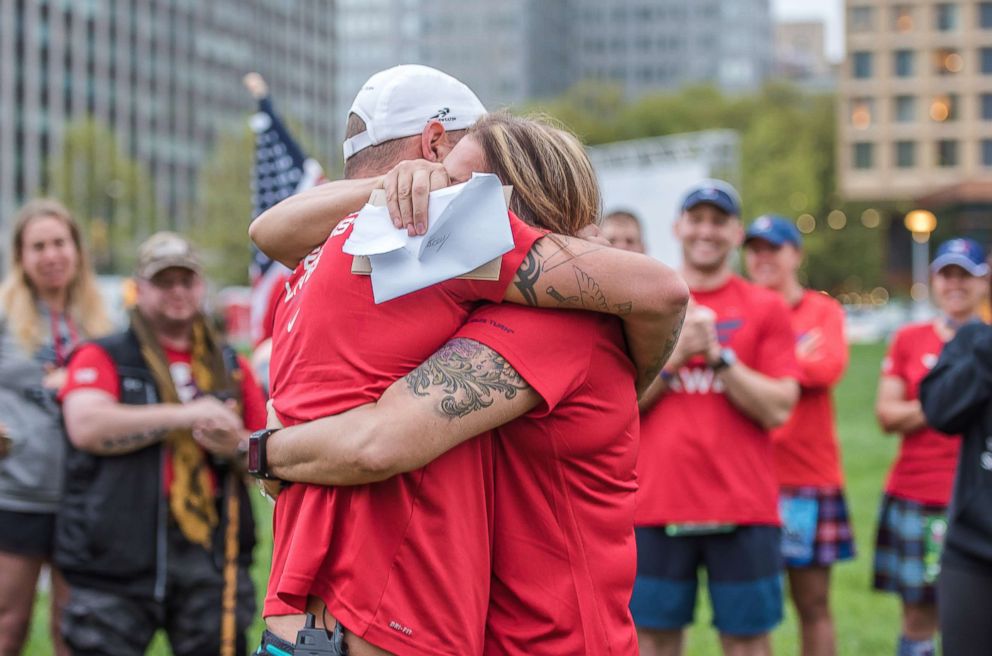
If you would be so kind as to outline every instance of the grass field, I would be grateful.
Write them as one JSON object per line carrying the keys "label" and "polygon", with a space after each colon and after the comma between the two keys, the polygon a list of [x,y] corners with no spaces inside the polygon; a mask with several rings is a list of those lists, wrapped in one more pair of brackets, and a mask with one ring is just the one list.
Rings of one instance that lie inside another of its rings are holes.
{"label": "grass field", "polygon": [[[882,345],[852,346],[850,368],[836,395],[839,430],[842,441],[849,504],[853,517],[858,553],[856,560],[835,567],[832,592],[832,604],[837,624],[839,653],[843,655],[866,654],[877,655],[894,654],[899,624],[899,605],[894,597],[875,593],[869,590],[875,515],[884,478],[895,451],[896,441],[881,434],[874,419],[872,408],[878,372],[884,349]],[[696,625],[690,632],[688,654],[695,656],[707,656],[720,653],[717,637],[709,625],[708,601],[701,594]],[[254,578],[261,593],[267,573],[270,545],[268,509],[261,500],[256,507],[259,518],[259,561],[254,568]],[[39,597],[30,641],[24,654],[43,656],[51,653],[47,638],[47,620],[43,605],[46,600]],[[786,620],[774,634],[775,653],[785,655],[798,654],[796,619],[791,607],[786,608]],[[150,650],[150,654],[163,655],[171,653],[160,635]],[[255,622],[248,644],[256,645],[261,631],[261,622]]]}

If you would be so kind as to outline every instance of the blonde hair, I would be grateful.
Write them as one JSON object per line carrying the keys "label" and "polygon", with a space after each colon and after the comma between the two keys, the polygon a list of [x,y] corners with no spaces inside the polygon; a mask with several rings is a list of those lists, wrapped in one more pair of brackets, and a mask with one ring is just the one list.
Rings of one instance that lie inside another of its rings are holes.
{"label": "blonde hair", "polygon": [[501,111],[483,116],[468,132],[477,140],[485,155],[487,167],[505,183],[514,187],[509,208],[525,222],[565,235],[573,235],[588,225],[598,223],[601,213],[601,196],[594,170],[582,145],[574,135],[543,117],[520,118]]}
{"label": "blonde hair", "polygon": [[66,312],[81,329],[82,334],[87,337],[96,337],[108,333],[112,327],[96,284],[86,251],[83,247],[79,226],[67,208],[56,200],[43,198],[30,201],[19,210],[13,225],[9,273],[0,287],[0,304],[9,329],[27,353],[32,353],[42,345],[42,337],[47,331],[40,326],[41,319],[36,307],[38,293],[23,268],[24,233],[31,222],[39,218],[54,218],[67,227],[71,235],[77,255],[77,270],[67,292]]}

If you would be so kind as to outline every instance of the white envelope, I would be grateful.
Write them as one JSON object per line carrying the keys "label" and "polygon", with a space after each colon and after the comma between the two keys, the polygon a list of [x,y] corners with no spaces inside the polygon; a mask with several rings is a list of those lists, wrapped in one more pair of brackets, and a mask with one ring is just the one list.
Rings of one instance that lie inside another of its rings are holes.
{"label": "white envelope", "polygon": [[368,205],[360,212],[351,235],[343,247],[344,252],[354,255],[368,255],[372,270],[371,275],[375,302],[380,303],[467,273],[511,250],[514,246],[502,186],[498,178],[491,174],[475,174],[468,182],[431,193],[428,208],[428,230],[426,235],[409,237],[404,230],[397,230],[392,224],[386,208]]}

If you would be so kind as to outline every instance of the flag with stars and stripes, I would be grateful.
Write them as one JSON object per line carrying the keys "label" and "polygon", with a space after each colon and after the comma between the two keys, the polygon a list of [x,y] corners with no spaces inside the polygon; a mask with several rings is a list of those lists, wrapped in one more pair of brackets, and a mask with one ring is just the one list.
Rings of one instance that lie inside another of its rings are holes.
{"label": "flag with stars and stripes", "polygon": [[[325,181],[321,165],[315,160],[306,156],[275,111],[270,96],[259,99],[258,111],[250,118],[250,126],[255,135],[255,155],[252,175],[253,219],[277,203],[294,194],[312,187]],[[250,319],[252,339],[256,343],[267,336],[263,322],[273,295],[275,286],[283,284],[289,273],[287,268],[254,248],[250,274],[252,286]]]}

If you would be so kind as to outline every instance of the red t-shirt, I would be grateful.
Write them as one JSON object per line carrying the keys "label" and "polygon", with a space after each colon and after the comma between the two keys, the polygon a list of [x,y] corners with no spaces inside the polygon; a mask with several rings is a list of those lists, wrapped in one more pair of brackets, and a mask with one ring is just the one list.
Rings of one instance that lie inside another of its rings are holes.
{"label": "red t-shirt", "polygon": [[[950,499],[960,446],[960,439],[952,439],[933,429],[926,427],[911,433],[903,435],[899,453],[887,480],[886,491],[889,495],[926,504],[947,505]],[[897,332],[882,366],[882,374],[900,379],[905,385],[905,400],[918,400],[919,384],[936,363],[944,345],[931,322],[909,324]]]}
{"label": "red t-shirt", "polygon": [[848,352],[844,331],[844,315],[839,303],[823,293],[806,291],[798,304],[791,308],[792,329],[797,342],[819,332],[819,344],[812,353],[798,359],[801,394],[796,407],[786,424],[772,432],[777,475],[780,485],[839,488],[843,482],[831,389],[840,381],[848,361]]}
{"label": "red t-shirt", "polygon": [[637,483],[634,471],[639,437],[633,366],[627,357],[618,319],[586,312],[544,311],[505,304],[478,309],[456,336],[476,340],[501,354],[545,401],[529,414],[499,428],[494,442],[496,455],[493,580],[486,630],[486,654],[609,654],[637,654],[636,634],[628,607],[636,569],[633,517]]}
{"label": "red t-shirt", "polygon": [[[467,441],[421,469],[376,484],[338,488],[295,484],[279,495],[274,517],[274,553],[264,616],[300,613],[308,595],[319,596],[344,627],[378,646],[396,653],[464,654],[481,652],[490,573],[491,445],[488,437]],[[277,312],[271,364],[272,395],[279,415],[287,425],[336,414],[378,399],[387,387],[427,359],[457,331],[480,300],[499,301],[533,242],[543,234],[510,216],[515,248],[503,256],[499,281],[450,280],[378,305],[374,304],[370,277],[351,273],[352,257],[341,251],[353,221],[341,223],[321,248],[315,249],[292,274],[287,293]]]}
{"label": "red t-shirt", "polygon": [[273,336],[275,313],[283,294],[285,293],[286,282],[290,276],[288,274],[278,276],[271,285],[266,296],[264,310],[260,320],[259,333],[256,337],[254,344],[255,348],[261,343]]}
{"label": "red t-shirt", "polygon": [[[680,369],[659,402],[642,416],[642,437],[638,468],[640,486],[636,519],[638,525],[662,525],[674,523],[705,522],[764,525],[778,525],[778,491],[769,432],[739,411],[724,394],[722,382],[699,355]],[[795,337],[789,324],[788,309],[779,295],[734,276],[724,285],[712,291],[691,291],[694,301],[715,311],[719,343],[734,350],[740,362],[769,377],[799,379],[795,355]]]}
{"label": "red t-shirt", "polygon": [[[74,391],[81,389],[98,389],[106,392],[119,401],[121,397],[119,379],[114,361],[102,347],[94,343],[87,343],[78,348],[68,364],[66,382],[59,392],[59,400],[63,401]],[[264,428],[266,421],[265,400],[247,361],[238,355],[238,361],[242,376],[240,386],[242,402],[242,416],[245,428],[252,432]],[[189,351],[179,351],[162,347],[170,367],[170,372],[180,400],[185,403],[202,395],[193,378],[191,367],[191,355]],[[164,458],[163,489],[169,490],[172,480],[172,458]]]}

